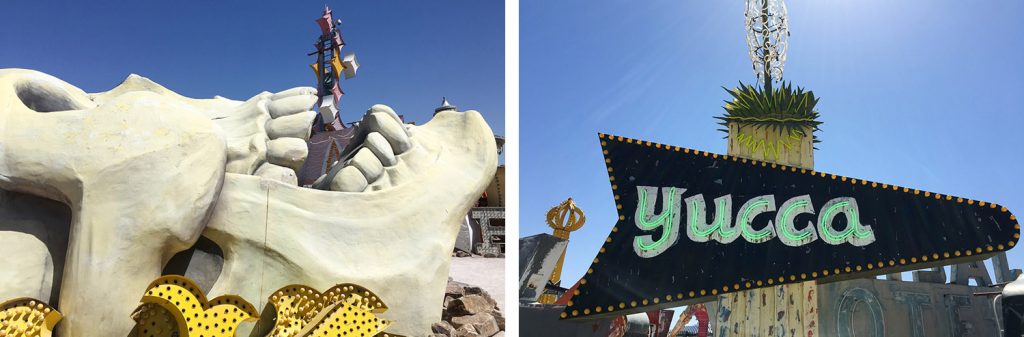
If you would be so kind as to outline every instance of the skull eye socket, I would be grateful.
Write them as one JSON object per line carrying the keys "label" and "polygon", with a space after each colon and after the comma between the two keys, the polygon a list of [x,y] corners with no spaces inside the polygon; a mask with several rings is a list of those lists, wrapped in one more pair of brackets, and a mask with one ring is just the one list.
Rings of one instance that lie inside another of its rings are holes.
{"label": "skull eye socket", "polygon": [[31,79],[27,79],[19,82],[15,87],[16,93],[19,99],[25,106],[34,111],[43,113],[72,110],[79,110],[87,108],[73,98],[70,92],[56,84],[48,81]]}

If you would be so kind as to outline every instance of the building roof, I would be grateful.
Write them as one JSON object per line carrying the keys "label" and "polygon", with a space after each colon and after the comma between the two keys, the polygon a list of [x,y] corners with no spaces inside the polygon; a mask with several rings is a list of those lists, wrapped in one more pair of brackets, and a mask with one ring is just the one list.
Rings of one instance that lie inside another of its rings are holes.
{"label": "building roof", "polygon": [[331,158],[330,163],[326,162],[331,154],[332,145],[339,153],[345,148],[355,135],[356,128],[350,127],[338,130],[320,132],[311,136],[307,142],[308,148],[308,155],[304,164],[298,173],[299,185],[310,185],[326,171],[337,158]]}

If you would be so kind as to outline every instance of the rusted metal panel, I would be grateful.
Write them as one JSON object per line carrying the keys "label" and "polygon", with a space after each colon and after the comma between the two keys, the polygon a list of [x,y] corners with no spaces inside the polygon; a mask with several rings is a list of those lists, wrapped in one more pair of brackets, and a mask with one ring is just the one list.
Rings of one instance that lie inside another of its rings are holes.
{"label": "rusted metal panel", "polygon": [[754,337],[760,337],[761,326],[760,323],[760,313],[763,309],[760,302],[757,289],[742,293],[741,294],[745,301],[746,308],[745,319],[745,329],[746,335]]}
{"label": "rusted metal panel", "polygon": [[786,337],[798,337],[803,329],[803,322],[804,316],[802,302],[803,286],[799,283],[796,284],[787,284],[781,287],[785,288],[786,295],[785,310],[790,313],[787,317],[787,325],[784,330]]}
{"label": "rusted metal panel", "polygon": [[[997,291],[997,288],[926,282],[911,282],[869,279],[858,279],[818,285],[813,282],[780,286],[719,296],[719,310],[709,306],[709,313],[717,318],[716,336],[808,337],[825,336],[908,336],[912,337],[925,336],[977,337],[998,335],[991,297],[973,296],[976,292]],[[751,305],[745,300],[752,295],[757,296],[764,294],[764,303]],[[760,327],[756,332],[750,328],[756,325]]]}
{"label": "rusted metal panel", "polygon": [[748,326],[751,312],[749,305],[749,298],[746,292],[740,292],[742,293],[730,294],[730,297],[734,299],[734,313],[733,318],[734,332],[739,336],[746,336],[751,332]]}
{"label": "rusted metal panel", "polygon": [[816,282],[812,281],[802,283],[802,325],[803,323],[801,337],[815,337],[819,336],[818,331],[819,312],[818,289]]}
{"label": "rusted metal panel", "polygon": [[765,337],[772,337],[774,336],[776,320],[776,309],[775,297],[773,288],[763,288],[761,289],[756,289],[758,299],[761,303],[760,320],[760,336]]}
{"label": "rusted metal panel", "polygon": [[714,315],[714,320],[716,328],[714,336],[732,336],[732,321],[733,317],[732,315],[734,306],[733,301],[737,298],[735,294],[728,295],[724,295],[718,296],[715,306],[717,309]]}
{"label": "rusted metal panel", "polygon": [[952,336],[960,337],[975,336],[998,336],[991,299],[983,296],[973,296],[974,292],[995,291],[995,288],[919,282],[910,282],[868,279],[860,279],[819,285],[820,331],[822,336]]}
{"label": "rusted metal panel", "polygon": [[560,256],[565,251],[568,241],[549,234],[539,234],[519,239],[520,255],[519,261],[520,283],[519,301],[528,303],[537,301],[542,294]]}

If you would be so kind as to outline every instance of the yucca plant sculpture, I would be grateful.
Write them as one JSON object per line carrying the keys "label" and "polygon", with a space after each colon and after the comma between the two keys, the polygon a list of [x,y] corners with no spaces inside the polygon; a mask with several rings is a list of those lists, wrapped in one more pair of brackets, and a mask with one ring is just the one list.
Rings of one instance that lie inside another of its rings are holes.
{"label": "yucca plant sculpture", "polygon": [[733,97],[731,101],[725,101],[725,115],[716,117],[726,129],[719,129],[727,133],[728,123],[733,122],[747,126],[764,127],[776,130],[780,129],[785,134],[791,134],[794,129],[802,133],[808,128],[813,132],[819,130],[819,125],[823,123],[818,120],[819,114],[815,109],[819,99],[811,91],[798,87],[794,90],[791,84],[783,82],[778,88],[771,88],[770,84],[763,89],[753,85],[747,85],[740,82],[737,88],[730,89],[722,87]]}
{"label": "yucca plant sculpture", "polygon": [[[745,24],[747,32],[747,43],[755,74],[762,86],[748,85],[740,82],[738,87],[732,89],[724,88],[732,97],[723,107],[726,111],[724,115],[716,117],[725,128],[720,130],[728,133],[729,124],[733,123],[741,127],[769,128],[774,131],[781,131],[785,135],[804,135],[808,129],[812,134],[814,143],[819,142],[814,134],[822,123],[818,120],[819,114],[815,109],[818,102],[812,91],[798,87],[794,89],[790,84],[781,82],[789,34],[784,0],[747,0],[745,8]],[[777,88],[772,88],[775,81],[780,82]]]}

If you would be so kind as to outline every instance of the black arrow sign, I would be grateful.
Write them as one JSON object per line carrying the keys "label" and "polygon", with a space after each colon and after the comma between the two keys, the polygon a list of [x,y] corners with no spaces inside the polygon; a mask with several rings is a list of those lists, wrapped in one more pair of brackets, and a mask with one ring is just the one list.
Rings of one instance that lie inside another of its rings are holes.
{"label": "black arrow sign", "polygon": [[599,134],[619,218],[563,314],[562,318],[596,318],[642,312],[713,300],[717,294],[812,280],[822,283],[983,259],[1014,247],[1020,235],[1016,218],[1004,207],[992,203],[769,163],[608,135]]}

